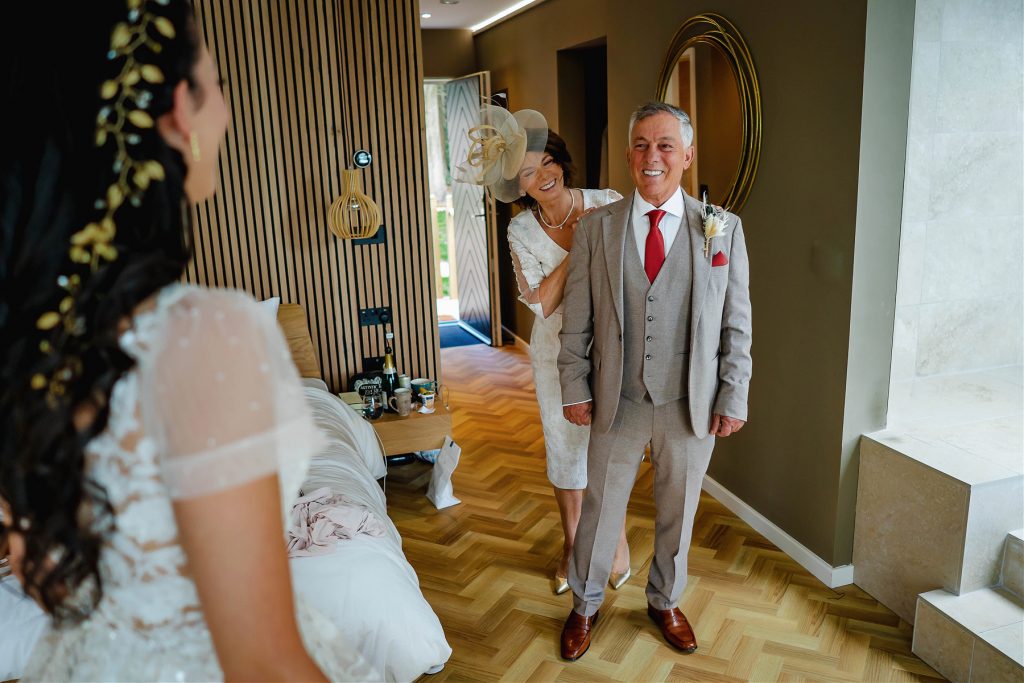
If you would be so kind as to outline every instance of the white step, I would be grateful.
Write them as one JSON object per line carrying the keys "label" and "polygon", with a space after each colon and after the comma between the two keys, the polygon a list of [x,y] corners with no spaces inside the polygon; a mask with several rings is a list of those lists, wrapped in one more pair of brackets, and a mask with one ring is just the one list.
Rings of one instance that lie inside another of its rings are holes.
{"label": "white step", "polygon": [[1020,527],[1024,515],[1024,476],[1004,467],[976,458],[951,445],[927,442],[890,429],[861,437],[860,462],[853,559],[855,583],[904,619],[913,623],[918,594],[941,588],[957,595],[996,585],[999,581],[1007,530]]}
{"label": "white step", "polygon": [[1024,679],[1024,608],[1019,598],[1001,589],[983,589],[957,596],[940,589],[922,594],[918,598],[912,649],[917,656],[954,683],[1018,683]]}
{"label": "white step", "polygon": [[1024,529],[1018,529],[1007,534],[1004,549],[1000,580],[1000,584],[1005,590],[1015,594],[1018,599],[1024,599]]}

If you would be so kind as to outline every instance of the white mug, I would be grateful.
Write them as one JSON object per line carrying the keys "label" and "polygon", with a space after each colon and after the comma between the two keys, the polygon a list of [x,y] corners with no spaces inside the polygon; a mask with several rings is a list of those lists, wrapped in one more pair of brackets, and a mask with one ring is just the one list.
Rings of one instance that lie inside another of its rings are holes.
{"label": "white mug", "polygon": [[399,415],[403,417],[408,416],[412,409],[412,393],[410,388],[398,388],[394,390],[394,394],[389,400],[390,407]]}

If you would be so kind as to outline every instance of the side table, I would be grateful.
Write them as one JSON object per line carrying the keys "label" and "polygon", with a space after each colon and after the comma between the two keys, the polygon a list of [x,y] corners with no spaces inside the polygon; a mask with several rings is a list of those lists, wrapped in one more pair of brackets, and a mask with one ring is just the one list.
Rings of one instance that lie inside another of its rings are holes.
{"label": "side table", "polygon": [[402,417],[393,412],[387,411],[378,419],[370,422],[383,444],[386,457],[414,452],[440,449],[444,443],[445,437],[450,435],[452,431],[451,413],[438,401],[434,413],[425,414],[414,411],[407,417]]}

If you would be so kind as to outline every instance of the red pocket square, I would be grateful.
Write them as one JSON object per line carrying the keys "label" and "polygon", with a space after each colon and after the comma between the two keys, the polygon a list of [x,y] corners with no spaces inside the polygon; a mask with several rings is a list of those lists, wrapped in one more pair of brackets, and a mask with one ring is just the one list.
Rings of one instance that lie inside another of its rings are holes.
{"label": "red pocket square", "polygon": [[725,266],[729,263],[728,259],[723,251],[719,251],[713,256],[712,263],[713,267]]}

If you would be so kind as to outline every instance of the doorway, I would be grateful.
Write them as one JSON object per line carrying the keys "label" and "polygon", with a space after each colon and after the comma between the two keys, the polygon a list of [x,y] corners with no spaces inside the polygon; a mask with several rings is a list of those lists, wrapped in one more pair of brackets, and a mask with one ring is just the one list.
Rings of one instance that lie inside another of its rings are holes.
{"label": "doorway", "polygon": [[557,132],[566,142],[578,173],[575,185],[579,187],[604,188],[608,186],[608,158],[607,141],[608,129],[607,47],[604,37],[557,52],[559,121]]}
{"label": "doorway", "polygon": [[424,79],[426,109],[426,136],[430,190],[432,237],[434,241],[436,298],[442,348],[480,343],[501,346],[500,311],[497,307],[496,230],[494,203],[481,187],[453,181],[453,169],[465,160],[469,144],[468,131],[479,123],[480,103],[488,100],[490,88],[489,73],[484,72],[455,79]]}

